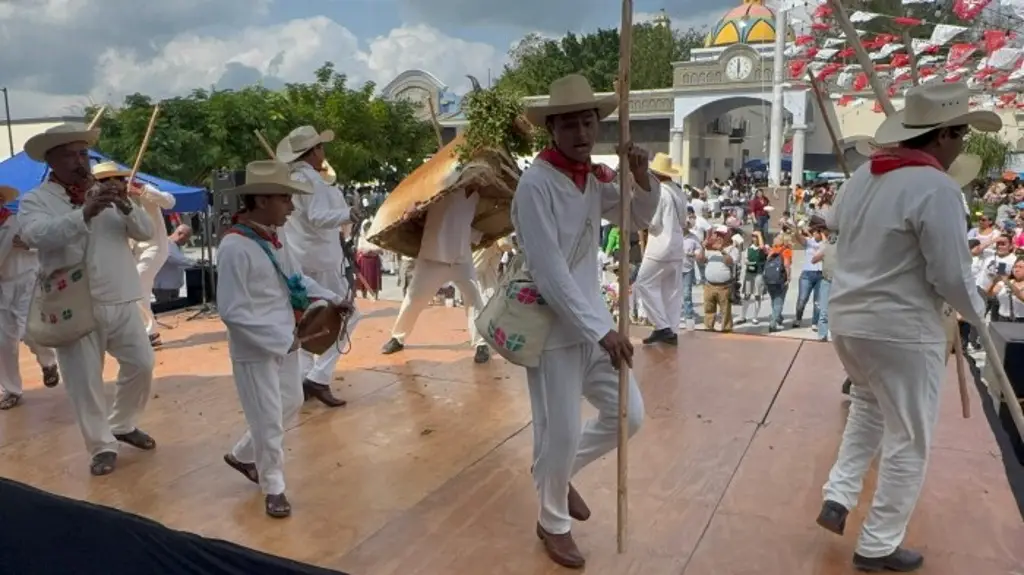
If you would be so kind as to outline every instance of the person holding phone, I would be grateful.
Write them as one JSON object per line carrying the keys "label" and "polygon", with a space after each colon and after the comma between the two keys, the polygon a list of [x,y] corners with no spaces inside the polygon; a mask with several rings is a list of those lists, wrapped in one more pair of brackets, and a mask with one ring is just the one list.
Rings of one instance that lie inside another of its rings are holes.
{"label": "person holding phone", "polygon": [[1016,258],[1012,266],[1007,266],[1003,261],[997,264],[997,275],[987,294],[991,298],[995,300],[997,306],[993,321],[1016,322],[1024,322],[1024,258]]}
{"label": "person holding phone", "polygon": [[986,315],[994,319],[998,313],[998,303],[993,295],[994,285],[998,278],[1008,276],[1016,260],[1010,239],[1006,234],[1001,234],[995,240],[995,253],[983,261],[977,280],[977,286],[986,300]]}

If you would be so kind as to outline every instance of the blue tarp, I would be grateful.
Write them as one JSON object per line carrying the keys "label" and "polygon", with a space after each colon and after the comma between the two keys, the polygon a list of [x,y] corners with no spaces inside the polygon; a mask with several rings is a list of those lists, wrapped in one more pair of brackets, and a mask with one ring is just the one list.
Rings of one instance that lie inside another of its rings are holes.
{"label": "blue tarp", "polygon": [[[0,183],[16,188],[23,195],[39,185],[47,173],[47,166],[28,157],[23,151],[0,163]],[[176,204],[172,212],[190,212],[205,211],[208,202],[205,189],[185,186],[139,172],[137,179],[175,196]],[[109,161],[110,159],[90,149],[90,159],[92,164]],[[17,201],[7,206],[17,212]],[[130,168],[117,164],[123,169]]]}
{"label": "blue tarp", "polygon": [[[752,159],[743,164],[743,168],[756,172],[768,172],[768,165],[764,160],[758,159]],[[781,170],[785,172],[792,172],[792,159],[783,158],[781,164]]]}

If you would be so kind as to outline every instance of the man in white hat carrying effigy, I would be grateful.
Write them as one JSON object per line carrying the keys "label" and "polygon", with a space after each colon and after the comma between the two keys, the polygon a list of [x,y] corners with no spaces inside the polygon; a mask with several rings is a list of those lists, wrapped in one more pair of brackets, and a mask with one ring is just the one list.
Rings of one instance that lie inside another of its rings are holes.
{"label": "man in white hat carrying effigy", "polygon": [[[599,289],[597,247],[602,217],[617,224],[622,200],[631,201],[631,229],[647,228],[660,200],[659,180],[648,171],[649,153],[628,143],[628,164],[619,168],[632,171],[636,188],[621,194],[611,169],[590,163],[600,121],[617,108],[616,96],[597,98],[585,77],[573,74],[552,82],[548,104],[527,108],[527,120],[550,133],[552,146],[542,151],[521,178],[513,200],[512,219],[526,265],[545,300],[557,317],[537,367],[526,369],[534,424],[534,460],[533,475],[541,506],[536,530],[551,560],[565,567],[580,568],[586,563],[571,534],[572,520],[587,521],[591,511],[569,482],[573,475],[617,446],[619,394],[617,370],[632,363],[633,348],[627,334],[619,334]],[[638,430],[645,414],[641,394],[631,374],[628,421],[630,436]],[[598,416],[581,426],[581,398],[585,398],[598,409]]]}
{"label": "man in white hat carrying effigy", "polygon": [[687,223],[687,200],[681,189],[672,180],[682,174],[673,164],[668,154],[658,153],[651,162],[650,170],[660,182],[660,201],[650,224],[648,240],[634,286],[639,302],[653,324],[654,331],[644,340],[644,344],[663,343],[674,345],[678,343],[677,333],[682,315],[684,240]]}
{"label": "man in white hat carrying effigy", "polygon": [[291,506],[285,494],[283,441],[285,428],[296,416],[304,401],[295,318],[309,307],[312,299],[326,300],[335,312],[350,311],[350,306],[343,297],[303,273],[299,261],[288,245],[289,236],[278,237],[277,232],[293,212],[293,198],[313,195],[314,189],[310,183],[297,180],[288,165],[278,160],[251,162],[247,167],[245,184],[228,192],[240,196],[245,211],[225,234],[218,248],[217,261],[218,276],[217,297],[219,315],[227,328],[233,374],[248,428],[239,441],[224,458],[227,464],[261,487],[265,497],[265,511],[270,517],[281,518],[291,515]]}
{"label": "man in white hat carrying effigy", "polygon": [[[154,232],[149,216],[128,193],[124,182],[113,180],[97,183],[90,173],[88,148],[96,143],[100,132],[78,124],[61,124],[29,139],[23,148],[31,159],[49,164],[49,178],[21,199],[18,218],[24,243],[37,250],[42,273],[47,274],[85,262],[96,329],[84,337],[55,349],[61,373],[65,374],[65,385],[92,460],[89,468],[93,475],[105,475],[115,471],[119,441],[143,450],[153,450],[157,443],[136,426],[149,398],[154,366],[154,352],[148,340],[138,303],[144,296],[129,241],[148,241]],[[102,373],[106,352],[118,361],[119,369],[113,405],[108,407]]]}
{"label": "man in white hat carrying effigy", "polygon": [[[154,233],[150,240],[137,242],[132,246],[140,279],[143,297],[139,302],[139,306],[151,345],[155,347],[161,344],[158,326],[152,311],[150,298],[156,276],[168,258],[169,250],[169,242],[162,211],[173,209],[176,203],[175,197],[171,193],[164,192],[149,184],[136,180],[128,191],[129,195],[138,198],[152,225]],[[120,167],[114,162],[108,161],[95,164],[91,170],[96,181],[103,181],[113,178],[126,182],[132,171]]]}
{"label": "man in white hat carrying effigy", "polygon": [[22,395],[22,381],[19,365],[19,344],[22,340],[35,356],[42,370],[44,385],[49,388],[58,385],[60,380],[55,351],[50,348],[39,346],[26,336],[26,323],[39,265],[36,251],[29,248],[21,238],[17,216],[5,205],[17,199],[18,191],[12,187],[0,185],[0,393],[0,410],[12,409],[21,403]]}
{"label": "man in white hat carrying effigy", "polygon": [[975,287],[965,231],[960,187],[946,172],[963,149],[963,140],[971,128],[991,133],[1002,128],[1000,118],[992,112],[969,110],[970,91],[964,84],[927,84],[907,90],[904,109],[885,120],[874,136],[880,146],[896,146],[876,152],[842,187],[827,218],[829,228],[838,233],[836,262],[829,304],[829,320],[836,351],[853,383],[848,420],[836,462],[823,489],[824,501],[817,524],[842,535],[849,512],[859,499],[863,478],[876,454],[880,454],[877,490],[861,531],[853,562],[859,570],[912,572],[924,563],[920,553],[901,547],[909,520],[920,494],[937,417],[948,349],[943,310],[945,301],[971,323],[979,326],[985,306]]}
{"label": "man in white hat carrying effigy", "polygon": [[[295,208],[282,230],[304,273],[326,288],[338,294],[346,294],[349,289],[342,270],[344,255],[340,239],[342,225],[351,221],[351,210],[341,191],[324,180],[327,174],[325,156],[324,145],[334,140],[335,134],[330,130],[319,132],[309,125],[296,128],[277,144],[276,155],[277,159],[290,165],[293,179],[308,184],[312,189],[312,193],[295,196],[293,204]],[[329,407],[343,407],[347,402],[334,396],[330,386],[341,353],[338,346],[334,346],[321,356],[314,356],[304,350],[300,351],[304,396],[315,398]],[[352,317],[348,323],[349,334],[354,329],[359,317]]]}

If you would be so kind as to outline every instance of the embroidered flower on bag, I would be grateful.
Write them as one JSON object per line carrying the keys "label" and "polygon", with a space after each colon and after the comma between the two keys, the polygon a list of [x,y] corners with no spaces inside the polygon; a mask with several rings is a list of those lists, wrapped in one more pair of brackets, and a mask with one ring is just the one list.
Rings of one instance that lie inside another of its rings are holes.
{"label": "embroidered flower on bag", "polygon": [[521,334],[512,334],[508,336],[504,345],[505,349],[515,352],[521,350],[524,346],[526,342],[526,338]]}
{"label": "embroidered flower on bag", "polygon": [[48,281],[43,283],[43,289],[44,293],[50,293],[52,290],[52,286],[51,282]]}
{"label": "embroidered flower on bag", "polygon": [[503,329],[499,328],[495,328],[493,337],[496,344],[500,347],[506,347],[506,335]]}
{"label": "embroidered flower on bag", "polygon": [[48,323],[52,324],[56,324],[58,322],[57,318],[55,314],[50,314],[48,318]]}
{"label": "embroidered flower on bag", "polygon": [[77,269],[71,274],[71,278],[72,282],[76,282],[80,281],[83,277],[83,273],[81,269]]}
{"label": "embroidered flower on bag", "polygon": [[521,303],[527,305],[536,303],[539,297],[539,293],[535,287],[523,287],[518,292],[516,298]]}
{"label": "embroidered flower on bag", "polygon": [[57,289],[58,291],[62,291],[67,288],[67,281],[66,279],[62,279],[58,281],[57,285]]}
{"label": "embroidered flower on bag", "polygon": [[68,309],[64,309],[61,313],[61,315],[62,319],[66,321],[71,319],[73,315],[72,310]]}

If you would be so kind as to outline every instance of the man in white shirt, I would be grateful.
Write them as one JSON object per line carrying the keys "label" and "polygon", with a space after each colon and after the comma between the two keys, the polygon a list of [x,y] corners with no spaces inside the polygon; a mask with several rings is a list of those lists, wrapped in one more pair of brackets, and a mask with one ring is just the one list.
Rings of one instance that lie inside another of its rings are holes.
{"label": "man in white shirt", "polygon": [[[277,160],[290,164],[294,180],[307,183],[313,190],[312,194],[300,195],[294,198],[294,210],[283,227],[282,231],[302,268],[303,273],[334,293],[347,294],[350,287],[343,275],[344,254],[340,237],[342,225],[351,221],[351,210],[339,188],[327,184],[321,172],[325,163],[324,144],[334,140],[334,132],[330,130],[319,132],[309,125],[296,128],[278,144],[276,151]],[[299,352],[302,366],[304,396],[315,398],[328,407],[342,407],[348,402],[334,396],[330,386],[341,352],[339,343],[320,356],[315,356],[303,350]],[[353,316],[348,325],[349,334],[355,328],[358,318]]]}
{"label": "man in white shirt", "polygon": [[351,311],[351,306],[343,298],[302,273],[299,261],[276,233],[293,211],[292,197],[315,194],[313,185],[296,179],[288,165],[274,160],[251,162],[247,167],[245,184],[228,192],[241,196],[244,213],[225,235],[218,248],[218,275],[217,298],[219,315],[227,328],[232,370],[248,429],[223,461],[261,487],[265,497],[265,514],[275,518],[290,517],[292,507],[285,494],[283,440],[286,426],[292,422],[303,402],[302,378],[297,351],[301,343],[296,336],[296,319],[316,299],[326,300],[333,311],[339,313]]}
{"label": "man in white shirt", "polygon": [[722,326],[721,331],[727,333],[733,330],[733,321],[731,290],[736,277],[736,271],[741,255],[729,237],[729,230],[722,225],[713,230],[704,244],[704,249],[698,257],[698,262],[704,263],[706,278],[703,295],[704,303],[704,326],[709,332],[714,330],[716,316],[720,313],[722,318]]}
{"label": "man in white shirt", "polygon": [[23,339],[27,346],[37,359],[43,373],[44,386],[53,387],[60,383],[55,350],[37,345],[29,338],[25,338],[25,329],[39,265],[35,250],[31,250],[20,237],[17,216],[4,205],[18,198],[18,190],[0,184],[0,393],[0,410],[12,409],[21,403],[22,395],[22,380],[19,367],[20,343]]}
{"label": "man in white shirt", "polygon": [[[152,312],[150,299],[156,275],[166,261],[168,254],[168,243],[162,210],[171,210],[175,205],[176,201],[173,195],[159,190],[151,185],[136,180],[129,190],[129,194],[137,198],[150,220],[154,232],[152,240],[136,242],[133,248],[143,296],[139,301],[139,306],[151,345],[157,348],[161,343],[157,322]],[[92,169],[93,177],[100,182],[110,179],[116,179],[125,183],[131,174],[130,170],[121,169],[115,162],[109,161],[96,164]]]}
{"label": "man in white shirt", "polygon": [[155,278],[153,292],[157,303],[162,303],[179,299],[181,291],[185,281],[184,273],[186,269],[196,266],[196,262],[186,256],[180,247],[187,243],[192,234],[192,228],[186,225],[179,225],[168,237],[168,257]]}
{"label": "man in white shirt", "polygon": [[391,338],[383,345],[382,354],[392,354],[403,350],[406,337],[412,331],[420,314],[426,309],[438,290],[450,282],[456,286],[466,304],[471,344],[475,349],[474,361],[479,364],[486,363],[490,357],[489,347],[475,326],[475,319],[484,306],[476,279],[472,256],[472,247],[480,242],[481,233],[472,228],[480,196],[471,189],[452,191],[428,207],[423,235],[410,282],[391,333]]}
{"label": "man in white shirt", "polygon": [[[136,426],[147,403],[153,378],[154,352],[147,335],[138,302],[145,297],[129,242],[148,241],[154,233],[149,217],[136,198],[130,196],[123,181],[95,182],[90,172],[88,149],[97,142],[99,132],[78,124],[60,124],[26,141],[25,152],[33,160],[46,162],[50,169],[50,178],[21,199],[18,218],[24,243],[37,249],[41,270],[45,275],[86,262],[96,330],[77,340],[55,348],[61,373],[70,374],[65,385],[92,460],[89,469],[94,476],[107,475],[115,470],[119,441],[143,450],[154,450],[156,442]],[[106,352],[120,363],[112,407],[108,408],[102,372]]]}
{"label": "man in white shirt", "polygon": [[923,482],[949,353],[943,308],[946,301],[970,324],[981,325],[984,304],[972,279],[959,185],[945,173],[963,148],[963,139],[971,128],[990,133],[1001,129],[1001,120],[994,112],[969,110],[970,90],[964,84],[926,84],[907,91],[904,109],[885,120],[874,137],[880,146],[896,146],[877,152],[847,180],[826,217],[830,229],[838,233],[837,256],[829,305],[829,322],[836,351],[853,383],[848,420],[836,462],[823,489],[823,505],[817,521],[824,528],[842,535],[848,514],[859,500],[864,478],[876,454],[880,454],[877,490],[863,525],[853,561],[860,570],[910,572],[922,566],[923,555],[901,546]]}
{"label": "man in white shirt", "polygon": [[687,222],[687,199],[672,179],[680,176],[681,172],[672,165],[671,158],[665,154],[657,154],[651,163],[650,170],[660,182],[660,201],[650,224],[647,244],[634,286],[635,294],[655,330],[644,340],[644,344],[665,343],[675,346],[678,342],[677,332],[682,311],[682,268],[685,255],[683,250],[684,232]]}
{"label": "man in white shirt", "polygon": [[683,259],[681,267],[682,275],[682,290],[683,316],[688,331],[694,331],[697,317],[693,305],[693,288],[697,283],[697,268],[699,257],[703,252],[703,237],[696,234],[693,229],[691,221],[687,221],[682,247]]}
{"label": "man in white shirt", "polygon": [[[570,485],[571,476],[616,447],[617,442],[619,398],[617,369],[631,365],[633,349],[627,334],[616,333],[611,315],[601,296],[596,261],[600,219],[619,220],[620,201],[625,195],[631,203],[631,229],[647,228],[660,200],[659,182],[648,171],[648,153],[628,143],[628,166],[636,182],[634,189],[621,195],[610,170],[590,163],[600,120],[616,109],[616,96],[597,98],[584,76],[573,74],[552,82],[550,105],[528,107],[526,117],[534,126],[545,126],[554,145],[542,152],[521,178],[513,200],[512,221],[530,273],[556,318],[537,367],[527,369],[534,429],[534,459],[533,476],[541,507],[536,529],[550,559],[564,567],[579,568],[586,563],[571,534],[572,520],[586,521],[591,514],[581,496]],[[630,436],[637,431],[644,417],[643,401],[638,386],[630,376],[627,423]],[[586,398],[598,411],[598,416],[580,428],[581,398]]]}

